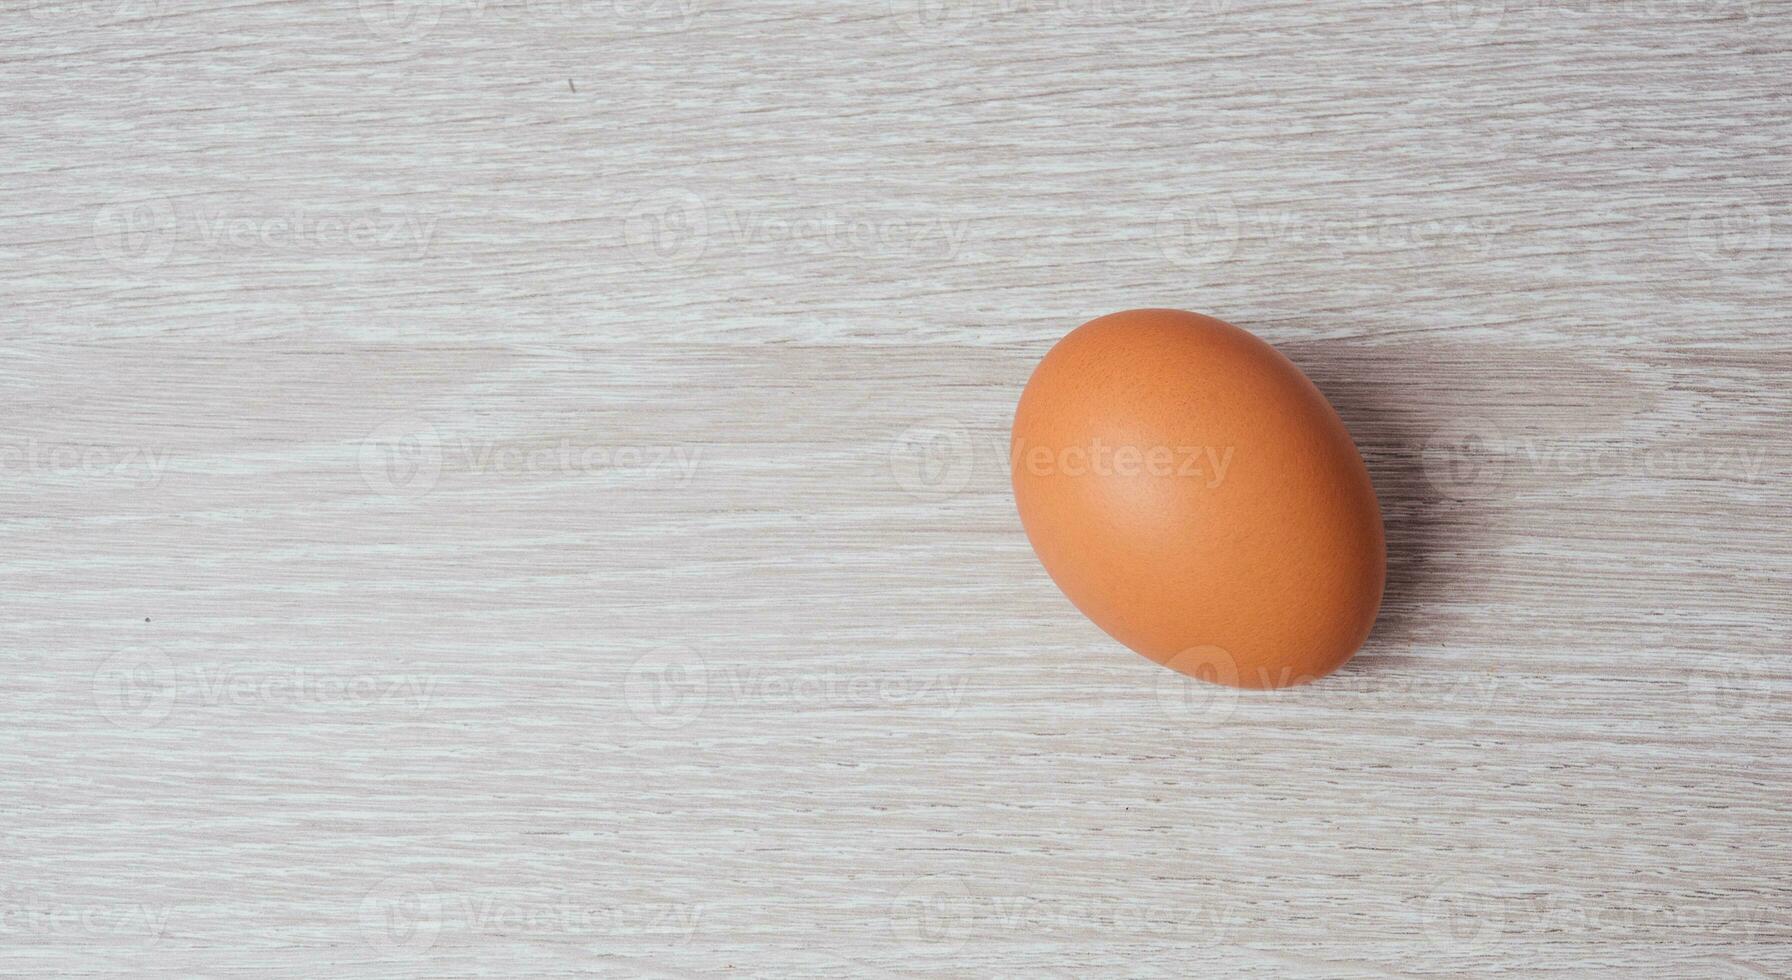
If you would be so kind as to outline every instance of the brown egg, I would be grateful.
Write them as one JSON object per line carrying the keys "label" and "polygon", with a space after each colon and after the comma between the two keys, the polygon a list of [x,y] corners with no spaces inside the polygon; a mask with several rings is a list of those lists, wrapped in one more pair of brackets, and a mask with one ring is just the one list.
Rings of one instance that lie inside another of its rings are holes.
{"label": "brown egg", "polygon": [[1341,420],[1318,389],[1281,353],[1242,329],[1203,315],[1171,310],[1134,310],[1098,318],[1069,333],[1038,365],[1020,398],[1012,433],[1012,476],[1019,516],[1044,568],[1075,606],[1112,637],[1154,661],[1207,680],[1245,688],[1283,688],[1322,677],[1348,660],[1367,638],[1379,608],[1385,577],[1385,546],[1378,504],[1365,466]]}

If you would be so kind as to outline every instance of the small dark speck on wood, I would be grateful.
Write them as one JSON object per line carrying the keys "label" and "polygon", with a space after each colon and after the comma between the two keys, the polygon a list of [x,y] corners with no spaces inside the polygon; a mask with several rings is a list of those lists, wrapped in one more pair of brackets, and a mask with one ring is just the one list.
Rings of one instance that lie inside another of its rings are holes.
{"label": "small dark speck on wood", "polygon": [[568,80],[569,90],[576,93],[576,88],[573,82],[570,78]]}

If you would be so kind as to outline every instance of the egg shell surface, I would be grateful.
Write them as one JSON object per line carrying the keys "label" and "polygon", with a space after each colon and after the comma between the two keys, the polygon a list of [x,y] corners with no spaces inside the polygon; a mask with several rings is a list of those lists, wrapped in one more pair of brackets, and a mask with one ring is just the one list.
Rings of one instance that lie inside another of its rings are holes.
{"label": "egg shell surface", "polygon": [[1368,638],[1382,599],[1386,567],[1383,525],[1369,474],[1345,426],[1324,396],[1292,362],[1258,337],[1215,318],[1177,310],[1147,309],[1102,316],[1072,331],[1048,352],[1025,387],[1016,410],[1011,445],[1013,488],[1022,525],[1050,577],[1081,612],[1121,643],[1160,664],[1206,680],[1243,688],[1280,688],[1321,678],[1348,660]]}

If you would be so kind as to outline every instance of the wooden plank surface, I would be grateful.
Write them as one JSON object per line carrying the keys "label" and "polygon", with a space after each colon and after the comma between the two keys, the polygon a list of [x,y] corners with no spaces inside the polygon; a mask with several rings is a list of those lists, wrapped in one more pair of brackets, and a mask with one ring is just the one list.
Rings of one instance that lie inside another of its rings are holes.
{"label": "wooden plank surface", "polygon": [[[1765,0],[1303,4],[1229,0],[958,2],[28,0],[0,20],[0,653],[0,974],[24,976],[680,976],[1792,977],[1791,491],[1792,243],[1792,8]],[[1092,315],[1142,305],[1201,309],[1249,328],[1289,353],[1334,401],[1369,460],[1388,527],[1390,592],[1371,644],[1338,676],[1273,696],[1191,686],[1107,640],[1053,589],[1022,536],[1007,487],[1005,432],[1020,385],[1055,338]]]}

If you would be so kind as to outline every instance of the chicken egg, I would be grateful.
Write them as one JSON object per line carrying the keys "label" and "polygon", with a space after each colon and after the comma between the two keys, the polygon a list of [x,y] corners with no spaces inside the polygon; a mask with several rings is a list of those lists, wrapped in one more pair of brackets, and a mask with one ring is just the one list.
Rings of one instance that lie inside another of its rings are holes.
{"label": "chicken egg", "polygon": [[1149,308],[1102,316],[1070,332],[1040,361],[1019,399],[1011,439],[1012,483],[1021,523],[1047,573],[1076,607],[1118,642],[1159,663],[1206,680],[1243,688],[1280,688],[1321,678],[1347,661],[1368,638],[1382,598],[1386,565],[1383,525],[1369,474],[1344,424],[1323,395],[1291,361],[1252,334],[1210,316]]}

